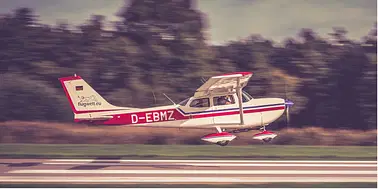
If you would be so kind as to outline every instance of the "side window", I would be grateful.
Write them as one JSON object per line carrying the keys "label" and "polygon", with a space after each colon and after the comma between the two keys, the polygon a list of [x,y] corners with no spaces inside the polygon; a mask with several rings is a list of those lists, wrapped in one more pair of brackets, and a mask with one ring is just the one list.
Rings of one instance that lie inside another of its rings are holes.
{"label": "side window", "polygon": [[209,104],[209,99],[207,98],[200,98],[202,99],[197,99],[193,100],[190,104],[190,107],[209,107],[210,103]]}
{"label": "side window", "polygon": [[235,104],[235,101],[233,96],[231,95],[224,95],[226,96],[221,96],[215,97],[213,98],[214,106],[226,105]]}

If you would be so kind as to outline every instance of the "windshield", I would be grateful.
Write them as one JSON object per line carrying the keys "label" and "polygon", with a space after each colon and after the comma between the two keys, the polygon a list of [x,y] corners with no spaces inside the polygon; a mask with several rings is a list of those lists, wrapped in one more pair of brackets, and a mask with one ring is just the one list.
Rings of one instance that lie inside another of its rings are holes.
{"label": "windshield", "polygon": [[245,91],[242,91],[242,98],[243,102],[247,102],[251,100],[252,99],[254,98]]}
{"label": "windshield", "polygon": [[184,100],[179,103],[180,106],[185,106],[189,100],[191,98],[188,98]]}

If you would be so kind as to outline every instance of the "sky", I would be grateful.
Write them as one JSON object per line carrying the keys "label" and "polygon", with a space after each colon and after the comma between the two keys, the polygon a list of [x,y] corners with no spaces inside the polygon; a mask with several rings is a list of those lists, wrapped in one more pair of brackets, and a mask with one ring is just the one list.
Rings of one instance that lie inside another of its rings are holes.
{"label": "sky", "polygon": [[[195,7],[205,14],[209,27],[206,31],[207,37],[211,43],[216,44],[224,43],[230,40],[242,39],[247,37],[252,34],[260,34],[265,38],[280,42],[288,37],[295,37],[301,28],[310,28],[323,37],[327,37],[334,27],[344,27],[348,32],[347,37],[353,39],[358,40],[369,32],[377,20],[377,0],[198,0]],[[119,20],[115,14],[125,5],[125,0],[0,0],[0,14],[9,13],[17,7],[29,7],[34,9],[41,23],[50,24],[54,25],[58,21],[66,21],[71,24],[78,25],[84,23],[93,14],[105,15],[108,21],[114,21]]]}

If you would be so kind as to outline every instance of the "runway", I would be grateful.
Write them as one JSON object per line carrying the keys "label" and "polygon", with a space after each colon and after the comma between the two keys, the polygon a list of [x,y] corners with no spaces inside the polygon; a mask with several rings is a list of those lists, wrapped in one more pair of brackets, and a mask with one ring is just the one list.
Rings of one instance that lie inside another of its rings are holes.
{"label": "runway", "polygon": [[377,161],[293,161],[255,160],[140,160],[118,159],[0,159],[0,183],[88,183],[115,184],[126,183],[130,184],[135,183],[147,183],[151,184],[156,183],[164,184],[175,183],[201,183],[205,184],[218,183],[263,183],[286,182],[308,183],[341,182],[377,182]]}

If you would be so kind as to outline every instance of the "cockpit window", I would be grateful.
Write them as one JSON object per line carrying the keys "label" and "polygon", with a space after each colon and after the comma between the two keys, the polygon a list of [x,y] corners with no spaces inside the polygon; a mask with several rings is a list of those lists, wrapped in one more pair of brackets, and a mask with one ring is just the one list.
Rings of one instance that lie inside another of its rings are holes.
{"label": "cockpit window", "polygon": [[209,99],[210,98],[200,98],[202,99],[197,99],[193,100],[190,104],[190,107],[208,107],[210,106]]}

